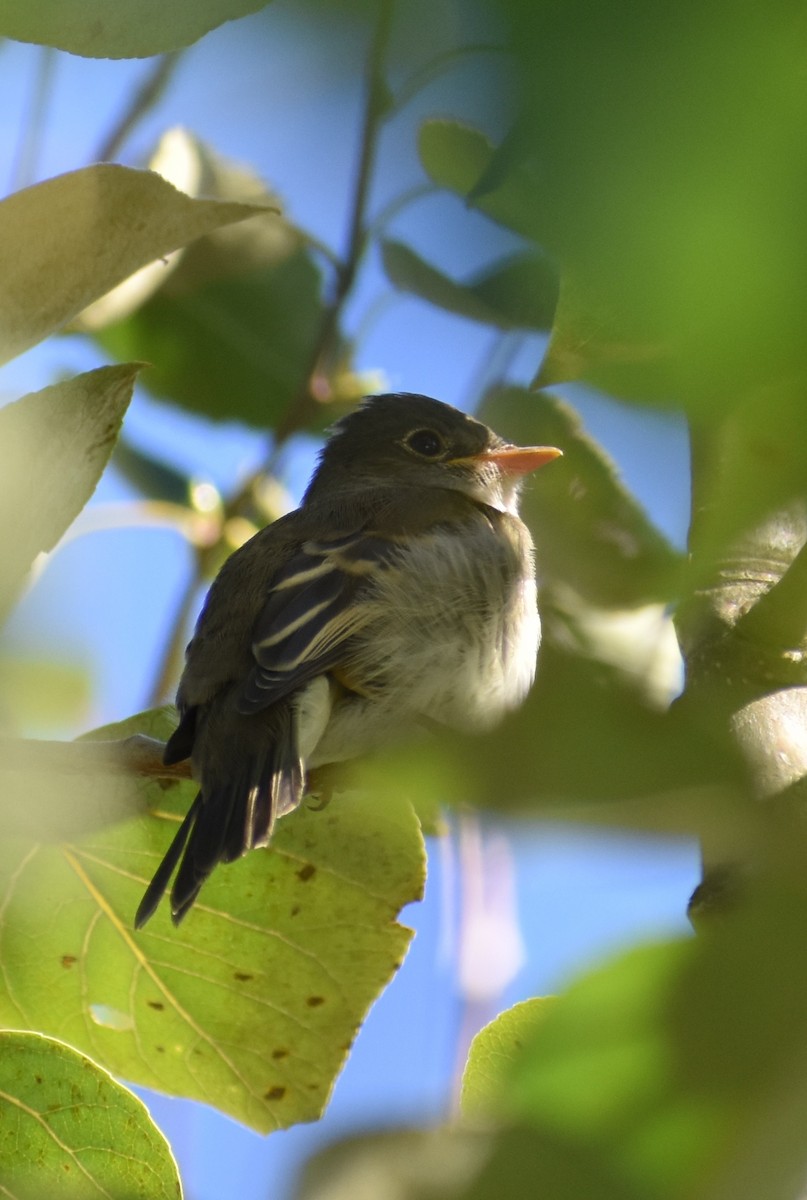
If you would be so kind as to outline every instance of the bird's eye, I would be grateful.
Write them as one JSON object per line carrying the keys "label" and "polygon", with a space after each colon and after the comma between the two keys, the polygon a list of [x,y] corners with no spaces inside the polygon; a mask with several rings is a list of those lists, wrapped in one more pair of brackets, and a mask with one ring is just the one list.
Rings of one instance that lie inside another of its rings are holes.
{"label": "bird's eye", "polygon": [[444,449],[443,439],[435,432],[429,429],[419,429],[410,434],[405,441],[405,445],[417,455],[427,458],[434,458],[440,455]]}

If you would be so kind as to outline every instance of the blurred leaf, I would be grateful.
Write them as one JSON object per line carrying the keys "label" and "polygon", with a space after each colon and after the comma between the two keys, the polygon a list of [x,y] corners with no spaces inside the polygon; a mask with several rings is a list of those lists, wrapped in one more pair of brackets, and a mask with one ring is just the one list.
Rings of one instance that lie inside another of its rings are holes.
{"label": "blurred leaf", "polygon": [[120,437],[116,446],[112,460],[115,467],[131,485],[148,498],[162,500],[179,505],[187,505],[189,501],[190,480],[175,467],[135,446],[124,437]]}
{"label": "blurred leaf", "polygon": [[603,1150],[566,1143],[549,1132],[515,1129],[501,1131],[494,1136],[455,1128],[434,1130],[401,1130],[345,1139],[319,1152],[307,1163],[294,1200],[378,1200],[379,1196],[399,1200],[527,1200],[533,1196],[552,1200],[651,1200],[633,1190],[624,1174],[614,1174]]}
{"label": "blurred leaf", "polygon": [[116,0],[62,0],[56,8],[46,0],[0,0],[0,34],[22,41],[54,46],[74,54],[100,58],[129,58],[150,56],[190,45],[215,27],[263,8],[268,0],[185,0],[167,6],[152,0],[130,0],[123,6]]}
{"label": "blurred leaf", "polygon": [[721,716],[693,699],[663,712],[647,703],[617,670],[546,643],[541,649],[537,682],[524,706],[489,734],[470,736],[443,731],[419,744],[415,755],[411,746],[356,765],[344,764],[344,779],[365,789],[437,798],[449,805],[472,804],[513,814],[579,820],[709,838],[728,856],[751,853],[760,843],[765,815],[749,795],[747,772]]}
{"label": "blurred leaf", "polygon": [[669,360],[671,348],[647,339],[628,340],[614,313],[594,308],[591,300],[567,273],[563,279],[549,345],[531,386],[544,389],[555,384],[584,378],[596,382],[603,390],[645,403],[651,400],[668,403],[675,398]]}
{"label": "blurred leaf", "polygon": [[508,1114],[506,1091],[513,1069],[513,1064],[535,1029],[544,1020],[553,998],[534,998],[519,1003],[504,1011],[477,1033],[471,1044],[462,1079],[461,1106],[465,1117]]}
{"label": "blurred leaf", "polygon": [[[803,332],[807,319],[807,268],[801,218],[807,203],[805,96],[803,13],[786,4],[764,10],[745,0],[734,9],[728,31],[724,4],[710,0],[692,12],[678,5],[659,9],[634,0],[618,5],[594,5],[585,0],[546,5],[510,0],[514,51],[521,60],[524,108],[520,127],[529,137],[505,184],[483,202],[501,202],[505,191],[534,235],[574,279],[589,311],[609,313],[618,344],[666,347],[671,354],[654,389],[695,413],[725,408],[739,396],[779,378],[805,380],[807,361]],[[637,394],[626,365],[619,394]],[[528,172],[540,183],[514,198]],[[618,372],[611,370],[609,387],[616,389]]]}
{"label": "blurred leaf", "polygon": [[807,1111],[807,1087],[803,1070],[807,1045],[807,958],[804,947],[807,900],[803,888],[803,862],[789,880],[762,883],[750,903],[697,941],[649,947],[615,960],[577,982],[551,1009],[514,1065],[508,1093],[513,1113],[579,1141],[582,1146],[600,1145],[643,1187],[642,1195],[684,1200],[790,1200],[800,1194],[807,1163],[803,1132]]}
{"label": "blurred leaf", "polygon": [[385,271],[395,286],[459,315],[504,329],[525,328],[547,329],[551,326],[557,298],[557,277],[551,265],[541,256],[534,254],[517,256],[496,264],[465,284],[459,284],[437,270],[400,242],[385,241],[381,248]]}
{"label": "blurred leaf", "polygon": [[320,275],[306,250],[299,249],[281,262],[238,276],[218,279],[182,290],[185,262],[174,272],[171,289],[163,289],[127,319],[95,334],[102,347],[122,360],[133,352],[155,364],[147,379],[151,392],[195,412],[217,420],[239,420],[266,429],[278,423],[305,384],[321,316]]}
{"label": "blurred leaf", "polygon": [[[424,122],[419,132],[418,147],[422,165],[433,182],[466,198],[472,193],[490,166],[494,153],[493,145],[482,132],[456,121],[445,119],[431,119]],[[506,185],[474,199],[474,205],[499,223],[537,242],[537,227],[531,215],[534,205],[534,191],[540,185],[522,168],[507,175]]]}
{"label": "blurred leaf", "polygon": [[[155,365],[147,384],[156,395],[218,420],[240,420],[262,428],[278,425],[305,390],[323,314],[321,272],[302,234],[279,215],[271,222],[254,220],[200,239],[186,249],[169,273],[143,281],[130,291],[128,283],[83,314],[80,327],[94,335],[104,348],[120,358],[128,358],[132,350]],[[191,193],[199,192],[223,200],[239,199],[277,209],[278,200],[252,169],[224,158],[183,129],[176,129],[163,136],[151,164]],[[350,347],[340,343],[339,356],[324,368],[336,378],[350,373]],[[322,404],[323,424],[334,417],[330,405]],[[304,425],[317,414],[300,413]]]}
{"label": "blurred leaf", "polygon": [[67,721],[76,722],[89,708],[91,697],[91,685],[87,668],[75,662],[28,658],[0,652],[0,729],[8,723],[14,731],[38,729]]}
{"label": "blurred leaf", "polygon": [[45,1197],[68,1197],[72,1200],[95,1200],[102,1195],[110,1200],[167,1200],[182,1197],[176,1166],[165,1138],[151,1120],[143,1103],[90,1059],[61,1042],[32,1033],[0,1032],[0,1156],[3,1192],[17,1200],[41,1200]]}
{"label": "blurred leaf", "polygon": [[260,206],[192,199],[178,192],[154,173],[104,163],[72,172],[23,190],[0,202],[0,278],[4,279],[0,300],[0,362],[6,361],[68,324],[83,308],[141,266],[218,227],[262,212]]}
{"label": "blurred leaf", "polygon": [[[173,929],[165,905],[143,932],[135,934],[131,923],[137,903],[195,793],[191,784],[165,788],[139,780],[132,783],[154,805],[154,813],[58,846],[5,838],[0,853],[1,892],[5,895],[0,940],[3,975],[0,985],[0,1022],[20,1028],[55,1030],[119,1075],[148,1087],[211,1104],[263,1132],[319,1117],[365,1012],[400,964],[412,934],[394,920],[401,906],[420,897],[423,883],[423,847],[416,820],[409,807],[378,803],[378,797],[338,796],[324,813],[301,809],[281,822],[270,851],[259,850],[216,872],[181,929]],[[162,713],[143,715],[143,732],[165,736],[171,724]],[[126,737],[141,721],[95,731],[102,738]],[[60,806],[58,779],[51,778],[53,810]]]}
{"label": "blurred leaf", "polygon": [[0,409],[0,544],[0,618],[15,597],[38,552],[50,551],[90,498],[112,452],[140,364],[127,363],[119,366],[100,368],[25,397]]}
{"label": "blurred leaf", "polygon": [[564,451],[563,459],[535,475],[525,488],[521,508],[535,540],[541,580],[548,585],[565,584],[591,605],[603,608],[626,609],[675,598],[680,585],[682,561],[620,479],[616,466],[600,445],[586,434],[575,411],[558,398],[513,387],[493,389],[484,399],[479,416],[502,434],[519,443],[556,445]]}

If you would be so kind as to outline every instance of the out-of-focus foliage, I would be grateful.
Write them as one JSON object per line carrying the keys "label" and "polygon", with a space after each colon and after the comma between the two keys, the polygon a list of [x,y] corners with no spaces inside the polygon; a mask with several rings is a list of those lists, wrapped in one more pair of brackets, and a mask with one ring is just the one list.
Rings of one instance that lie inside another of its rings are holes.
{"label": "out-of-focus foliage", "polygon": [[265,205],[192,199],[173,188],[156,174],[109,164],[102,164],[67,173],[16,193],[0,202],[0,275],[4,282],[0,298],[0,362],[4,362],[62,328],[86,306],[141,267],[216,228],[265,211]]}
{"label": "out-of-focus foliage", "polygon": [[178,1200],[182,1193],[176,1166],[165,1138],[151,1120],[144,1104],[91,1060],[61,1042],[32,1032],[0,1032],[0,1156],[3,1191],[19,1200],[42,1200],[46,1196],[64,1196],[74,1200],[95,1200],[100,1194],[112,1200]]}
{"label": "out-of-focus foliage", "polygon": [[168,6],[157,0],[133,0],[121,6],[117,0],[64,0],[56,8],[46,0],[0,0],[0,35],[59,48],[87,57],[120,58],[148,56],[182,48],[196,41],[205,33],[226,21],[240,17],[264,7],[268,0],[176,0]]}

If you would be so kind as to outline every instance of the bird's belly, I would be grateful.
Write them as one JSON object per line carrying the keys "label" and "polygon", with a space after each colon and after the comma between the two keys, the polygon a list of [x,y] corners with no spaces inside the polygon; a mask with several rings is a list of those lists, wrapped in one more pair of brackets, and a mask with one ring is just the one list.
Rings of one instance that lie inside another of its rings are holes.
{"label": "bird's belly", "polygon": [[443,539],[411,556],[402,569],[387,571],[379,585],[379,618],[358,641],[344,672],[350,690],[335,695],[327,723],[308,761],[312,766],[353,757],[412,733],[420,725],[435,723],[463,730],[487,729],[525,698],[534,678],[540,630],[534,577],[525,573],[525,561],[512,547],[472,543],[455,547]]}

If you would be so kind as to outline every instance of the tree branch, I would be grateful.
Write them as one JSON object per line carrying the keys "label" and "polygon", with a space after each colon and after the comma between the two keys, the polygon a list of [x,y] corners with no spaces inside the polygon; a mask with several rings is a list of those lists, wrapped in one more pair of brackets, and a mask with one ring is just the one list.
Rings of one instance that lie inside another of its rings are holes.
{"label": "tree branch", "polygon": [[127,108],[106,136],[96,152],[96,161],[103,162],[110,161],[116,157],[136,126],[161,99],[172,78],[182,51],[175,51],[161,56],[156,61],[138,89],[134,93]]}
{"label": "tree branch", "polygon": [[74,775],[83,774],[103,774],[124,775],[157,780],[186,780],[191,778],[189,762],[166,766],[162,760],[165,743],[157,739],[138,734],[119,740],[97,741],[90,740],[67,742],[6,738],[0,738],[0,774],[7,772],[31,772]]}

